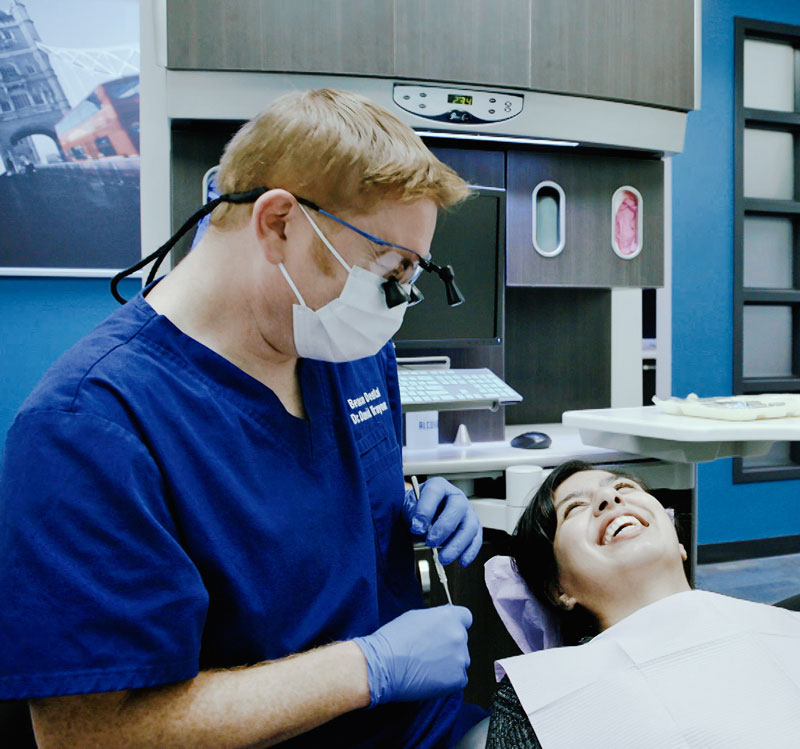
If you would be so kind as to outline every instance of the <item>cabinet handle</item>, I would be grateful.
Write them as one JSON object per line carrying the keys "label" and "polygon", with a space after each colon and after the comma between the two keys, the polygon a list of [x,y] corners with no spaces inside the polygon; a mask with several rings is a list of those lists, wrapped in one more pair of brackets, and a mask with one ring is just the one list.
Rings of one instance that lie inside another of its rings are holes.
{"label": "cabinet handle", "polygon": [[532,244],[537,253],[545,257],[554,257],[561,253],[565,245],[565,219],[566,201],[565,194],[561,186],[552,181],[543,181],[536,186],[532,192]]}
{"label": "cabinet handle", "polygon": [[640,192],[631,186],[625,185],[617,189],[612,196],[611,207],[611,240],[612,248],[616,255],[625,260],[631,260],[641,253],[643,242],[643,198]]}

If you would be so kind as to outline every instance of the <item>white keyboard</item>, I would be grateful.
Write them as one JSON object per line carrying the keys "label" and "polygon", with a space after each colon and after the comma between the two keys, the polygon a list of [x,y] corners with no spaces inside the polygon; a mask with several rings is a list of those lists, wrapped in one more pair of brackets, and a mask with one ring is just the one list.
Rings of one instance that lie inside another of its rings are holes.
{"label": "white keyboard", "polygon": [[401,400],[404,411],[436,410],[460,410],[494,408],[500,405],[514,403],[522,401],[522,396],[511,388],[488,368],[474,369],[405,369],[401,367],[398,371]]}

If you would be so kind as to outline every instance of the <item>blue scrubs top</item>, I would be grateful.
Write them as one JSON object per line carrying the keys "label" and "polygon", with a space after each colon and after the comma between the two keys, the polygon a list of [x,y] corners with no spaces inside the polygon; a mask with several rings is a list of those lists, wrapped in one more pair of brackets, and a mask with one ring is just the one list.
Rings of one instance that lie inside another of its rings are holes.
{"label": "blue scrubs top", "polygon": [[[201,670],[257,663],[370,632],[405,611],[423,606],[414,572],[412,539],[400,515],[403,494],[399,393],[392,345],[388,344],[375,356],[340,365],[300,359],[299,375],[308,421],[290,415],[271,390],[158,315],[139,294],[70,350],[51,368],[21,408],[7,436],[0,487],[0,700],[133,689],[193,678]],[[298,746],[444,746],[462,702],[458,693],[446,699],[389,705],[350,713],[290,742]]]}

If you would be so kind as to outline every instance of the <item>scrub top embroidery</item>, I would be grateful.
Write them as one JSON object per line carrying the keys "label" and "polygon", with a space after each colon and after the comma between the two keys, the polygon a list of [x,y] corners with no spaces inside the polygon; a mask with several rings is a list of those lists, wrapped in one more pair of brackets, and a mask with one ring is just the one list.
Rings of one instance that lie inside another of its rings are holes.
{"label": "scrub top embroidery", "polygon": [[[423,605],[414,573],[412,538],[399,517],[403,496],[399,391],[392,345],[388,344],[375,356],[340,365],[301,359],[298,365],[307,421],[291,416],[270,389],[170,324],[138,296],[57,361],[21,408],[7,436],[0,488],[0,528],[5,552],[0,559],[0,633],[16,647],[0,649],[0,700],[139,688],[192,678],[201,670],[253,664],[370,632],[403,612]],[[288,743],[293,746],[438,746],[447,735],[461,704],[461,694],[440,700],[394,704],[348,714]]]}

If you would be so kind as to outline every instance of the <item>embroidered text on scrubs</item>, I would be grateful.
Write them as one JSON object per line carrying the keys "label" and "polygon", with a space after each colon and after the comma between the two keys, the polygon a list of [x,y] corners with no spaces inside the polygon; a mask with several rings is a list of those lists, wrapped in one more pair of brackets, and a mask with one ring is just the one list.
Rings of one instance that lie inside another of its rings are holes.
{"label": "embroidered text on scrubs", "polygon": [[380,389],[377,386],[368,392],[363,392],[359,397],[346,399],[351,410],[362,409],[354,413],[350,413],[350,417],[353,424],[357,424],[362,423],[370,419],[374,416],[388,411],[388,405],[384,399],[377,404],[370,403],[381,397]]}

